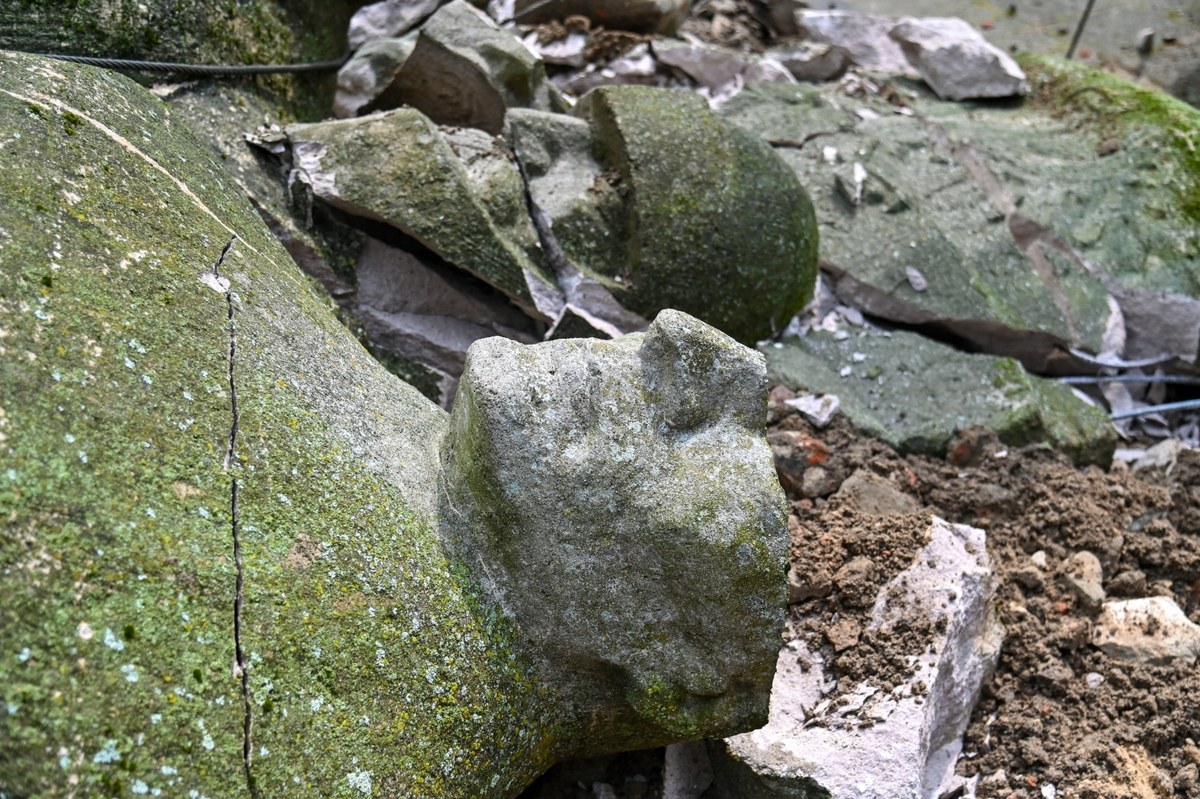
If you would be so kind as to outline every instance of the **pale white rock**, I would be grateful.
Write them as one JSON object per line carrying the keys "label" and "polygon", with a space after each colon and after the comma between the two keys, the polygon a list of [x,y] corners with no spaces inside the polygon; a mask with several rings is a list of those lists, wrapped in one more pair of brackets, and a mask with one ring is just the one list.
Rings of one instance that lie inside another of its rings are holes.
{"label": "pale white rock", "polygon": [[669,745],[665,748],[663,774],[663,799],[700,799],[711,784],[713,777],[706,745],[703,741],[687,741]]}
{"label": "pale white rock", "polygon": [[812,394],[805,394],[791,399],[785,400],[784,404],[799,411],[806,419],[818,429],[824,429],[838,412],[840,407],[840,402],[837,395],[829,394],[820,395]]}
{"label": "pale white rock", "polygon": [[1169,597],[1156,596],[1122,601],[1106,602],[1093,628],[1092,643],[1108,655],[1120,660],[1162,664],[1178,659],[1194,661],[1200,653],[1200,626],[1190,621],[1181,608]]}
{"label": "pale white rock", "polygon": [[588,39],[587,34],[571,32],[562,38],[547,42],[540,42],[537,32],[531,32],[521,40],[523,44],[548,64],[577,67],[583,67],[586,62],[585,51]]}
{"label": "pale white rock", "polygon": [[410,30],[439,7],[441,0],[386,0],[361,7],[351,18],[347,37],[349,45],[352,49],[357,49],[367,42],[376,39],[396,37]]}
{"label": "pale white rock", "polygon": [[1093,553],[1086,551],[1079,551],[1063,562],[1060,572],[1060,581],[1076,595],[1084,606],[1090,609],[1098,609],[1105,599],[1102,566],[1099,560]]}
{"label": "pale white rock", "polygon": [[899,45],[907,59],[925,81],[941,99],[954,101],[981,98],[997,98],[1028,94],[1029,86],[1025,74],[1011,57],[985,40],[977,30],[960,18],[905,18],[891,29],[890,35]]}
{"label": "pale white rock", "polygon": [[[987,557],[984,531],[932,518],[929,543],[919,551],[912,565],[882,588],[873,608],[869,629],[880,629],[918,620],[932,620],[941,629],[930,646],[910,654],[916,667],[909,681],[886,693],[868,681],[833,703],[822,697],[829,682],[821,659],[794,641],[779,656],[767,727],[710,747],[719,799],[758,799],[826,794],[834,799],[931,799],[954,782],[953,767],[962,746],[961,738],[982,685],[996,664],[1003,635],[993,607],[995,580]],[[919,682],[928,688],[922,697]]]}
{"label": "pale white rock", "polygon": [[900,46],[889,34],[895,25],[895,19],[891,17],[840,11],[806,10],[797,13],[796,20],[800,35],[809,41],[838,46],[846,50],[855,65],[865,70],[890,73],[915,74]]}

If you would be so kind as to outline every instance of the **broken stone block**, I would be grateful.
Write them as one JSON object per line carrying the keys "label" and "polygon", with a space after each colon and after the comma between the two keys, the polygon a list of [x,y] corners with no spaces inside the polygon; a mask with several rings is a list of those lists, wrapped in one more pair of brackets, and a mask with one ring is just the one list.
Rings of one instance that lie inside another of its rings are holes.
{"label": "broken stone block", "polygon": [[[519,639],[574,700],[592,732],[595,748],[632,749],[624,729],[659,726],[660,743],[696,738],[713,726],[745,727],[761,722],[762,701],[769,691],[785,597],[782,576],[787,540],[785,506],[762,430],[766,385],[764,363],[730,338],[684,314],[667,309],[645,331],[610,342],[596,339],[553,341],[527,348],[499,337],[476,342],[469,353],[442,453],[446,488],[442,501],[445,523],[454,528],[454,549],[516,628]],[[706,575],[704,588],[678,584],[674,572]],[[720,655],[709,644],[721,640]]]}
{"label": "broken stone block", "polygon": [[848,52],[854,64],[864,70],[890,73],[913,74],[913,69],[897,41],[888,36],[895,25],[895,19],[891,17],[843,11],[803,10],[796,13],[796,22],[801,38],[816,43],[837,46]]}
{"label": "broken stone block", "polygon": [[[296,182],[308,187],[316,198],[356,217],[383,222],[410,236],[452,265],[467,271],[502,292],[533,318],[553,319],[562,307],[551,300],[558,292],[545,268],[529,256],[536,251],[536,235],[523,211],[523,184],[515,167],[505,157],[501,142],[484,152],[444,133],[431,121],[415,109],[400,109],[347,120],[295,125],[287,127]],[[469,165],[455,152],[456,143],[474,162]]]}
{"label": "broken stone block", "polygon": [[[931,626],[932,640],[908,653],[915,668],[910,678],[890,691],[868,682],[846,689],[828,675],[824,656],[800,640],[792,641],[780,651],[767,727],[711,745],[716,793],[720,799],[765,799],[777,797],[827,796],[833,799],[887,799],[934,796],[951,780],[969,716],[984,681],[993,670],[1004,634],[993,609],[995,583],[986,552],[984,531],[933,518],[929,543],[919,552],[912,565],[888,583],[875,599],[868,630],[887,630],[900,625]],[[852,631],[837,631],[839,642]]]}
{"label": "broken stone block", "polygon": [[807,194],[783,161],[758,137],[726,124],[693,94],[636,87],[605,87],[591,91],[574,110],[591,124],[594,159],[613,171],[620,197],[625,203],[626,258],[613,263],[580,264],[618,285],[612,292],[621,304],[645,316],[660,308],[673,307],[695,315],[744,342],[756,341],[781,328],[812,294],[816,263],[815,221]]}
{"label": "broken stone block", "polygon": [[548,111],[565,109],[552,84],[546,79],[544,65],[511,32],[499,29],[490,18],[463,0],[453,0],[436,12],[422,27],[413,51],[387,88],[366,108],[370,110],[395,108],[405,105],[420,110],[440,125],[478,128],[497,136],[503,127],[505,110],[510,107],[525,107]]}
{"label": "broken stone block", "polygon": [[834,496],[852,506],[862,513],[872,516],[885,516],[917,512],[920,508],[920,503],[914,498],[902,492],[887,479],[866,469],[858,469],[843,482]]}
{"label": "broken stone block", "polygon": [[338,72],[333,111],[335,116],[342,118],[353,117],[363,108],[371,104],[391,83],[413,50],[417,38],[415,34],[402,38],[387,38],[372,40],[361,46]]}
{"label": "broken stone block", "polygon": [[1009,55],[987,42],[980,33],[968,23],[958,18],[905,18],[892,28],[889,35],[899,43],[907,59],[941,99],[958,101],[967,99],[996,98],[1027,94],[1030,90],[1025,74]]}
{"label": "broken stone block", "polygon": [[1154,597],[1105,602],[1092,630],[1092,644],[1115,659],[1155,664],[1166,664],[1178,659],[1193,661],[1200,655],[1200,627],[1191,621],[1171,597]]}
{"label": "broken stone block", "polygon": [[[576,447],[554,452],[571,474],[552,475],[539,447],[470,466],[476,482],[464,487],[442,469],[444,453],[485,447],[492,422],[460,407],[452,418],[372,360],[294,265],[217,158],[142,87],[111,72],[14,53],[0,55],[0,117],[7,162],[0,174],[0,306],[5,354],[0,360],[0,557],[0,652],[6,711],[0,714],[0,792],[13,796],[99,795],[119,784],[218,797],[245,793],[248,779],[265,796],[342,795],[513,797],[556,760],[752,727],[763,716],[783,610],[784,506],[762,435],[765,380],[762,359],[696,320],[669,312],[649,334],[627,340],[509,347],[506,377],[469,391],[479,409],[503,408]],[[518,485],[553,485],[559,513],[525,545],[525,489],[491,506],[485,486],[505,497]],[[566,570],[539,586],[524,555],[561,533],[570,537]],[[564,377],[556,402],[539,408],[530,388],[549,388],[552,371]],[[531,605],[548,607],[565,625],[505,613]],[[506,555],[494,561],[470,554],[481,537]],[[515,561],[504,595],[489,590]],[[641,592],[608,602],[616,583]],[[598,374],[575,357],[593,347]],[[612,387],[613,406],[589,386]]]}
{"label": "broken stone block", "polygon": [[512,21],[525,25],[533,25],[574,16],[586,16],[594,23],[609,29],[667,34],[673,33],[678,27],[691,4],[686,0],[515,0],[512,12]]}
{"label": "broken stone block", "polygon": [[347,37],[348,46],[357,51],[369,42],[380,39],[394,38],[406,33],[435,11],[441,3],[441,0],[385,0],[364,6],[354,13],[350,21]]}

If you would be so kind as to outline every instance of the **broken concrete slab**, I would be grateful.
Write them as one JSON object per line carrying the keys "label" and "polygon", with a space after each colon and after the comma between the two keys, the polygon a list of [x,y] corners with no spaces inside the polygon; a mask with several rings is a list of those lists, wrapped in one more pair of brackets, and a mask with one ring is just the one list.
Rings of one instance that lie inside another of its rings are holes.
{"label": "broken concrete slab", "polygon": [[[510,210],[522,190],[519,173],[497,150],[488,170],[474,164],[470,171],[435,124],[416,109],[399,109],[354,119],[288,126],[287,130],[297,182],[310,189],[314,197],[354,216],[386,223],[459,268],[465,270],[504,293],[535,319],[551,319],[558,310],[541,308],[538,304],[544,293],[558,293],[544,266],[531,260],[527,246],[536,236],[527,217],[516,220]],[[507,199],[487,197],[486,184],[494,180]],[[508,177],[495,177],[507,167]],[[529,231],[519,235],[513,233],[527,226]],[[495,218],[488,210],[503,209]]]}
{"label": "broken concrete slab", "polygon": [[1059,571],[1059,580],[1077,597],[1084,607],[1095,610],[1100,608],[1105,598],[1105,592],[1103,586],[1103,570],[1099,558],[1093,553],[1086,551],[1080,551],[1074,553],[1061,564]]}
{"label": "broken concrete slab", "polygon": [[999,655],[1003,633],[993,605],[995,584],[982,531],[932,518],[929,543],[920,550],[912,565],[888,582],[875,601],[867,630],[887,630],[899,625],[930,626],[931,640],[910,652],[912,677],[888,690],[868,682],[848,687],[831,680],[822,651],[797,638],[780,652],[767,727],[711,745],[717,797],[724,799],[827,796],[833,799],[894,799],[898,797],[934,797],[953,777],[954,764],[961,749],[961,737],[978,696]]}
{"label": "broken concrete slab", "polygon": [[995,431],[1002,441],[1012,447],[1046,441],[1084,462],[1108,463],[1115,445],[1115,433],[1105,413],[1077,399],[1067,386],[1029,375],[1013,360],[962,353],[913,333],[870,329],[845,338],[818,331],[763,347],[773,379],[790,387],[837,394],[842,410],[856,427],[878,437],[899,451],[943,455],[954,431],[979,424]]}
{"label": "broken concrete slab", "polygon": [[453,0],[437,11],[422,27],[412,54],[387,86],[365,110],[389,109],[406,105],[420,110],[439,124],[478,128],[498,136],[503,126],[505,110],[510,107],[525,107],[549,111],[566,109],[554,87],[546,78],[544,64],[510,32],[499,29],[489,17],[463,0]]}
{"label": "broken concrete slab", "polygon": [[[1032,102],[982,118],[958,104],[940,102],[898,84],[885,90],[860,81],[841,87],[749,88],[723,106],[720,113],[773,141],[791,143],[777,149],[811,190],[822,228],[822,257],[885,294],[919,307],[944,320],[978,320],[1055,337],[1063,343],[1095,353],[1111,350],[1125,328],[1123,354],[1153,346],[1153,336],[1139,332],[1154,315],[1145,308],[1180,310],[1187,315],[1171,327],[1170,342],[1189,340],[1198,320],[1190,303],[1136,302],[1124,292],[1186,299],[1200,291],[1194,277],[1200,253],[1200,228],[1187,210],[1200,191],[1195,157],[1171,130],[1200,131],[1195,110],[1164,96],[1082,67],[1026,63],[1043,88]],[[855,153],[866,174],[861,205],[848,202],[837,188],[839,171],[852,167],[844,153]],[[1106,107],[1080,97],[1113,96],[1124,109],[1140,109],[1145,122],[1135,125],[1122,113],[1099,127],[1094,117]],[[914,268],[925,280],[916,288],[908,278]],[[1140,224],[1131,227],[1121,220],[1137,217]],[[1015,159],[1015,152],[1039,157]]]}
{"label": "broken concrete slab", "polygon": [[1092,630],[1092,644],[1110,656],[1119,660],[1156,664],[1166,664],[1176,660],[1194,661],[1200,654],[1200,627],[1192,622],[1171,597],[1156,597],[1105,602]]}
{"label": "broken concrete slab", "polygon": [[360,50],[364,45],[375,40],[399,37],[412,29],[436,11],[443,0],[384,0],[364,6],[356,11],[350,21],[347,37],[348,46],[355,51]]}
{"label": "broken concrete slab", "polygon": [[1000,98],[1028,94],[1029,85],[1024,72],[1010,56],[986,41],[976,29],[960,18],[902,18],[888,34],[900,44],[905,56],[925,81],[941,99],[958,101],[967,99]]}

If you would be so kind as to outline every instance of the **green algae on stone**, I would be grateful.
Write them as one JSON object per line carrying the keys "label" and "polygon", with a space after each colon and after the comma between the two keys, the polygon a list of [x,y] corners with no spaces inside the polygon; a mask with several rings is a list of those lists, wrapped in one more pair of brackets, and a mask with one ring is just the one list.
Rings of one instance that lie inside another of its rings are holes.
{"label": "green algae on stone", "polygon": [[690,93],[642,87],[606,87],[593,90],[578,105],[575,113],[588,119],[593,129],[595,160],[617,171],[630,218],[626,261],[606,277],[623,287],[614,292],[618,300],[646,317],[667,306],[691,313],[743,342],[753,342],[781,329],[810,297],[817,269],[817,233],[812,204],[796,177],[759,137],[736,128],[709,111],[702,99]]}
{"label": "green algae on stone", "polygon": [[1195,223],[1200,223],[1200,110],[1164,92],[1127,81],[1102,70],[1095,69],[1079,63],[1025,53],[1021,58],[1022,67],[1030,73],[1031,82],[1037,90],[1033,97],[1036,104],[1106,136],[1135,133],[1150,137],[1164,156],[1159,166],[1165,173],[1164,186],[1177,195],[1180,209]]}
{"label": "green algae on stone", "polygon": [[[345,31],[358,3],[345,0],[263,0],[251,3],[213,2],[209,0],[15,0],[0,5],[0,49],[199,64],[271,64],[333,60],[345,49]],[[256,78],[254,82],[292,105],[302,118],[319,115],[318,109],[327,108],[333,91],[333,71],[326,75],[275,75]]]}
{"label": "green algae on stone", "polygon": [[[232,665],[234,565],[230,529],[230,479],[238,479],[246,599],[240,622],[251,689],[253,775],[265,796],[296,791],[358,797],[364,787],[392,795],[509,796],[551,763],[557,733],[505,625],[480,602],[460,569],[446,559],[430,522],[435,488],[430,471],[445,414],[383,371],[328,313],[222,169],[158,101],[114,73],[6,54],[0,70],[0,103],[9,168],[0,173],[0,347],[2,582],[6,599],[0,630],[0,676],[8,712],[0,714],[0,791],[11,796],[123,796],[141,792],[242,796],[243,699]],[[236,240],[222,270],[232,284],[237,337],[238,445],[228,471],[223,466],[231,425],[226,297],[202,279],[232,234]]]}
{"label": "green algae on stone", "polygon": [[772,379],[790,387],[839,396],[841,409],[856,427],[883,440],[899,451],[941,456],[955,431],[974,425],[991,428],[1005,444],[1017,446],[1046,442],[1069,453],[1077,462],[1106,464],[1111,458],[1117,438],[1106,413],[1076,398],[1067,386],[1029,375],[1014,360],[962,353],[907,331],[871,331],[839,341],[828,333],[814,333],[764,348]]}

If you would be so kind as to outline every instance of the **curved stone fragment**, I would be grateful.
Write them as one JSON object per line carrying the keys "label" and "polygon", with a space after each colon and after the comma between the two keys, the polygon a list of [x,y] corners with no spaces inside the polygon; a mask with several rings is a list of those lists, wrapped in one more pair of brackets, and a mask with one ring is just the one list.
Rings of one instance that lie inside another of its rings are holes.
{"label": "curved stone fragment", "polygon": [[729,124],[709,111],[703,100],[689,93],[640,87],[617,86],[595,89],[579,102],[575,112],[591,122],[594,158],[612,171],[624,204],[628,234],[622,263],[584,263],[621,287],[613,295],[625,306],[646,316],[669,306],[695,315],[744,343],[761,339],[782,328],[811,295],[817,268],[817,231],[812,205],[805,190],[785,163],[758,137]]}
{"label": "curved stone fragment", "polygon": [[[616,751],[630,746],[627,730],[658,725],[661,742],[698,737],[702,729],[725,724],[743,728],[761,721],[764,697],[769,690],[784,598],[785,512],[762,431],[765,372],[762,360],[724,335],[677,311],[662,311],[647,331],[609,342],[593,339],[557,341],[524,347],[498,337],[476,343],[469,354],[444,447],[443,523],[456,541],[454,550],[516,625],[521,642],[537,653],[543,668],[559,675],[569,713],[591,721],[594,747]],[[681,571],[694,576],[686,586],[672,576]]]}
{"label": "curved stone fragment", "polygon": [[[556,759],[616,745],[651,746],[670,734],[724,734],[761,713],[770,659],[766,573],[782,572],[776,537],[741,540],[758,521],[782,518],[778,488],[753,495],[684,493],[675,470],[651,463],[605,473],[612,482],[656,468],[652,495],[672,497],[677,549],[697,548],[685,529],[713,535],[698,561],[625,562],[647,608],[674,607],[734,584],[722,608],[743,638],[724,640],[690,613],[652,631],[595,606],[559,634],[575,639],[593,628],[633,629],[649,641],[629,670],[597,669],[589,682],[528,647],[537,636],[504,612],[450,538],[478,534],[439,516],[452,482],[438,474],[448,416],[374,362],[329,312],[216,160],[167,107],[118,74],[0,52],[0,341],[0,652],[0,793],[8,796],[189,795],[513,797]],[[742,419],[762,401],[761,391],[712,407],[693,398],[717,397],[712,379],[761,390],[761,362],[743,352],[709,360],[683,341],[724,340],[694,320],[682,320],[691,337],[659,342],[677,363],[699,358],[693,377],[680,383],[661,355],[652,372],[676,393],[657,404],[671,420]],[[711,473],[770,471],[770,461],[750,465],[760,440],[748,427],[709,452],[703,424],[662,454],[664,464]],[[612,525],[630,533],[672,522],[631,503]],[[624,484],[579,480],[579,506]],[[562,573],[546,584],[526,582],[517,593],[560,591],[576,576]],[[591,724],[606,717],[626,722],[599,735]],[[512,388],[529,403],[528,382],[515,373]],[[465,501],[453,509],[481,519],[487,515]],[[703,522],[715,513],[734,533]],[[757,367],[758,383],[743,376],[746,363]],[[636,356],[621,367],[645,375]]]}

